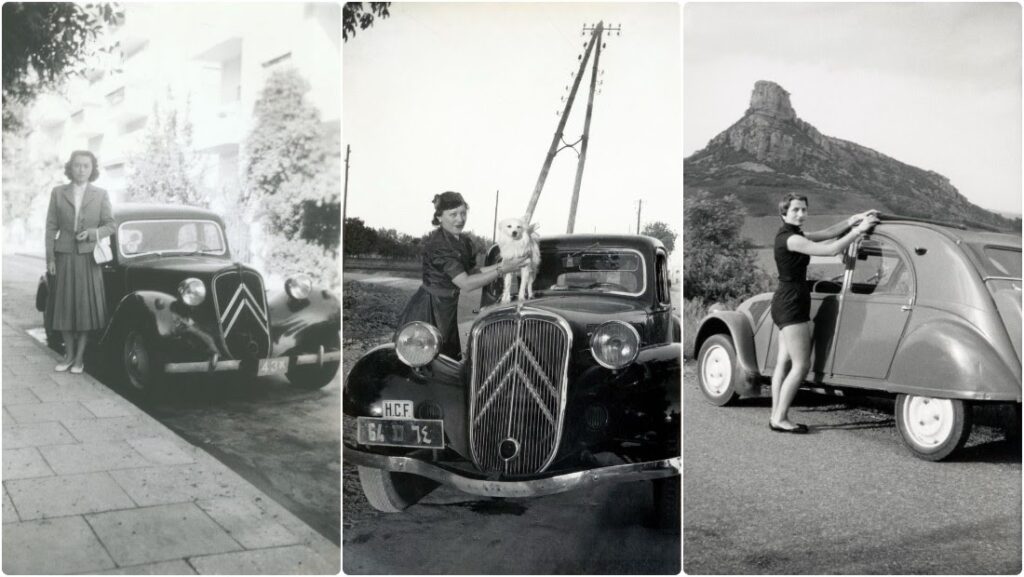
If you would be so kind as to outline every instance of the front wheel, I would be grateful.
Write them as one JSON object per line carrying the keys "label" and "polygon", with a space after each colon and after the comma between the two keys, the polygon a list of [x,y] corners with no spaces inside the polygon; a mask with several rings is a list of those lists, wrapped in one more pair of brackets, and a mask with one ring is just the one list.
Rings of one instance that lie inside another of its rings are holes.
{"label": "front wheel", "polygon": [[742,384],[742,371],[739,366],[735,348],[730,338],[722,334],[716,334],[708,338],[701,347],[698,359],[698,386],[708,402],[717,406],[724,406],[730,404],[738,398],[737,388]]}
{"label": "front wheel", "polygon": [[[321,366],[314,364],[298,365],[290,369],[285,375],[291,384],[306,389],[319,389],[334,381],[340,366],[340,362],[326,362]],[[323,346],[324,352],[332,352],[340,350],[340,337],[336,333],[333,338],[329,338]]]}
{"label": "front wheel", "polygon": [[417,502],[436,488],[439,484],[429,479],[416,475],[404,473],[397,473],[369,467],[358,466],[358,471],[360,482],[364,495],[371,506],[376,510],[387,513],[396,513],[401,512]]}
{"label": "front wheel", "polygon": [[904,394],[900,394],[897,398],[895,409],[896,424],[904,443],[914,455],[924,460],[937,461],[943,460],[962,447],[969,437],[972,426],[972,415],[970,406],[964,401],[957,399],[943,399]]}
{"label": "front wheel", "polygon": [[162,370],[159,360],[159,356],[141,328],[130,328],[124,335],[121,341],[120,352],[120,364],[123,375],[134,389],[139,391],[154,392],[162,377]]}

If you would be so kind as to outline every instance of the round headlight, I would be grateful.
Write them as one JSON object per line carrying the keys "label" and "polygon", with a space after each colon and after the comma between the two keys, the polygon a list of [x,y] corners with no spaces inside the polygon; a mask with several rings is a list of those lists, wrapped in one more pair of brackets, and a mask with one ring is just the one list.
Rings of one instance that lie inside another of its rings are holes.
{"label": "round headlight", "polygon": [[285,283],[285,289],[288,295],[293,299],[299,300],[306,299],[310,293],[312,288],[312,280],[307,274],[298,274],[288,278]]}
{"label": "round headlight", "polygon": [[609,321],[599,326],[593,333],[590,341],[592,354],[596,361],[603,367],[615,370],[626,367],[635,360],[639,352],[640,340],[638,332],[629,324],[619,321]]}
{"label": "round headlight", "polygon": [[405,325],[400,329],[395,338],[395,351],[401,361],[414,368],[429,364],[438,354],[441,344],[441,334],[433,325],[417,321]]}
{"label": "round headlight", "polygon": [[200,304],[205,300],[207,293],[205,285],[200,279],[194,278],[187,278],[178,285],[178,293],[182,301],[189,306],[196,306]]}

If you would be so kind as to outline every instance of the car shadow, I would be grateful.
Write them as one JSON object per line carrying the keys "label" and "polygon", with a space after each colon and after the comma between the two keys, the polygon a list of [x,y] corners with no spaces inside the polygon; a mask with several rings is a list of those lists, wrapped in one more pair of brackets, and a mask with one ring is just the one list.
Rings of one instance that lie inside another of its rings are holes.
{"label": "car shadow", "polygon": [[975,462],[998,463],[1021,463],[1021,446],[1019,442],[1004,439],[985,442],[963,448],[948,459],[947,462]]}

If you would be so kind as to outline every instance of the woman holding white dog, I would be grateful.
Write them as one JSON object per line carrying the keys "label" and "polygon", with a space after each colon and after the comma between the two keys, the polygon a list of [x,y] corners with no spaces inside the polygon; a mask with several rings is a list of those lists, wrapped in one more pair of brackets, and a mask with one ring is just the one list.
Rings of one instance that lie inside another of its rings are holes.
{"label": "woman holding white dog", "polygon": [[399,327],[414,321],[426,322],[437,328],[442,337],[441,353],[455,360],[461,360],[462,350],[458,329],[457,309],[460,292],[473,290],[487,285],[506,273],[519,269],[529,261],[529,256],[476,269],[475,265],[476,257],[469,237],[461,234],[467,219],[468,205],[458,192],[448,191],[433,197],[434,213],[432,223],[437,228],[428,235],[423,244],[421,257],[423,270],[422,285],[409,301],[399,318]]}

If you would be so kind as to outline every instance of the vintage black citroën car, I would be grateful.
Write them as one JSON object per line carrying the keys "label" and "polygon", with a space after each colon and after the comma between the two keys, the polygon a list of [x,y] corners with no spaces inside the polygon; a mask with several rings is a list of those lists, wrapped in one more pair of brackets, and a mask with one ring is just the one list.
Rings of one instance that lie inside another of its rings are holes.
{"label": "vintage black citro\u00ebn car", "polygon": [[[259,376],[284,373],[292,384],[309,388],[320,388],[333,381],[340,363],[340,301],[328,290],[313,286],[307,274],[289,277],[279,290],[268,289],[259,271],[232,260],[222,220],[216,213],[195,207],[122,203],[114,208],[116,231],[111,240],[113,260],[102,265],[109,315],[108,327],[101,331],[92,358],[101,361],[101,368],[116,368],[122,378],[135,388],[146,390],[187,377],[187,373],[227,372]],[[46,315],[49,279],[43,274],[38,287],[35,306]],[[62,347],[60,332],[46,333],[51,348]]]}
{"label": "vintage black citro\u00ebn car", "polygon": [[[652,480],[658,522],[678,527],[680,454],[680,327],[672,311],[667,253],[659,240],[640,236],[572,235],[541,239],[541,263],[534,282],[535,298],[500,305],[500,280],[482,290],[480,313],[472,324],[463,362],[438,353],[441,337],[435,328],[419,321],[399,328],[393,342],[371,350],[355,363],[343,388],[343,410],[357,421],[357,440],[344,446],[344,460],[357,465],[363,491],[373,508],[387,512],[402,511],[441,483],[474,495],[498,497],[529,497],[556,493],[604,482]],[[496,249],[491,250],[485,264],[497,262]]]}

